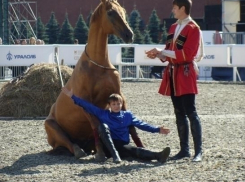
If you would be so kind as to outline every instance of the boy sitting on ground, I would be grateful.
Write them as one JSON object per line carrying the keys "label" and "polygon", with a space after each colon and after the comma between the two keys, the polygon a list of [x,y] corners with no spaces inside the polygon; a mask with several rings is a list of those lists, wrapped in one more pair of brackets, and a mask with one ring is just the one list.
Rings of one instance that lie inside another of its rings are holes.
{"label": "boy sitting on ground", "polygon": [[132,125],[142,130],[154,133],[167,134],[171,131],[163,126],[159,127],[153,126],[136,118],[130,111],[125,111],[121,110],[122,108],[123,101],[122,97],[118,94],[114,94],[110,95],[108,101],[109,107],[108,111],[97,107],[81,98],[74,95],[72,89],[70,92],[66,87],[62,87],[62,92],[68,96],[73,100],[75,104],[83,108],[87,112],[94,115],[99,119],[101,123],[99,127],[99,131],[100,137],[103,143],[106,147],[104,150],[107,157],[111,156],[113,157],[113,161],[117,163],[121,162],[120,155],[122,158],[127,157],[133,157],[145,160],[153,160],[155,159],[162,163],[166,162],[169,156],[171,148],[167,147],[160,152],[154,152],[147,150],[143,148],[135,147],[129,144],[129,126]]}

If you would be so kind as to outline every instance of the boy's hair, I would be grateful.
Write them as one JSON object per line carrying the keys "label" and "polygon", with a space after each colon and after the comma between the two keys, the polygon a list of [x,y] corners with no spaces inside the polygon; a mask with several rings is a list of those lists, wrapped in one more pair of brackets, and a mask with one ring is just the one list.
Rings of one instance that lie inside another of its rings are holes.
{"label": "boy's hair", "polygon": [[115,94],[111,94],[108,99],[108,101],[109,105],[112,101],[121,101],[119,102],[123,103],[123,101],[122,97],[118,94],[114,93]]}
{"label": "boy's hair", "polygon": [[185,13],[188,15],[190,15],[192,4],[192,0],[173,0],[173,5],[177,5],[180,9],[183,5],[185,8]]}

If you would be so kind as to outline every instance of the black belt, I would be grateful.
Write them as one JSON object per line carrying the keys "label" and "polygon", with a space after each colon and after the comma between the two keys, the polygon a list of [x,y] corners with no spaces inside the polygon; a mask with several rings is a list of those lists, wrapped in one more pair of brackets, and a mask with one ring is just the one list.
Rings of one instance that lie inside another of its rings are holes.
{"label": "black belt", "polygon": [[168,64],[172,67],[173,65],[175,67],[176,66],[177,67],[183,65],[188,65],[192,63],[190,62],[186,63],[178,64],[170,63]]}

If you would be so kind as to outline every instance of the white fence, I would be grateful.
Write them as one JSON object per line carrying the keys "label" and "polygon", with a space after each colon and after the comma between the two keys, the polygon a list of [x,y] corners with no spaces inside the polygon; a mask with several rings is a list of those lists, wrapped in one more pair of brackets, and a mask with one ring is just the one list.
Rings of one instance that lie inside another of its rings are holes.
{"label": "white fence", "polygon": [[[23,69],[28,66],[35,63],[54,63],[54,56],[57,51],[60,60],[63,59],[65,64],[70,66],[74,66],[78,60],[84,49],[86,45],[16,45],[2,45],[0,48],[0,79],[4,79],[19,75],[13,75],[14,70],[19,68]],[[109,55],[111,61],[116,67],[119,71],[121,78],[150,78],[151,66],[166,66],[166,63],[163,63],[157,59],[153,60],[146,57],[144,52],[155,47],[164,48],[165,45],[147,45],[125,44],[112,45],[108,45]],[[236,81],[237,67],[245,67],[245,45],[241,45],[229,44],[222,45],[205,45],[205,58],[197,64],[201,69],[201,74],[210,74],[204,70],[211,72],[210,71],[209,67],[233,67],[234,71],[233,80]],[[127,62],[127,59],[122,58],[122,48],[127,47],[134,47],[134,58],[130,59],[131,61]]]}

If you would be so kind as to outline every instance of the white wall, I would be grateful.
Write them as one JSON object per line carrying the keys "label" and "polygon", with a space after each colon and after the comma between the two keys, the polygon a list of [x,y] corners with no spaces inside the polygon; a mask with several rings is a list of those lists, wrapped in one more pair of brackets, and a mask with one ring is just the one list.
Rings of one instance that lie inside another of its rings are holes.
{"label": "white wall", "polygon": [[236,24],[239,20],[240,22],[240,1],[235,1],[223,0],[222,3],[222,31],[225,32],[229,32],[233,33],[236,32]]}

